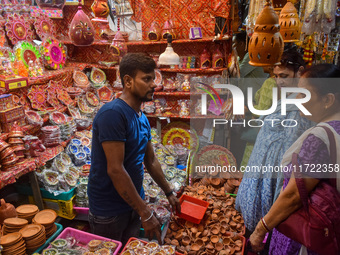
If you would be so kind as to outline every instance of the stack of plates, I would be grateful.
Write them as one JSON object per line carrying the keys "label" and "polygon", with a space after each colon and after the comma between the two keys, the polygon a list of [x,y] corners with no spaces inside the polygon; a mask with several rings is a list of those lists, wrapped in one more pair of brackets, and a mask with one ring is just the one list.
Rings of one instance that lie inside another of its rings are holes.
{"label": "stack of plates", "polygon": [[16,208],[16,212],[17,212],[19,218],[25,219],[29,222],[27,223],[31,223],[31,222],[33,218],[39,211],[38,207],[35,205],[29,204],[25,204],[27,205],[22,205]]}
{"label": "stack of plates", "polygon": [[48,238],[54,234],[57,229],[57,227],[54,223],[57,216],[56,212],[53,210],[49,209],[45,209],[37,213],[33,219],[33,223],[44,225],[46,233],[46,237]]}
{"label": "stack of plates", "polygon": [[0,241],[0,245],[2,245],[3,249],[1,252],[2,255],[22,255],[26,254],[26,247],[25,242],[22,237],[21,233],[17,232],[13,233],[12,233],[2,236]]}
{"label": "stack of plates", "polygon": [[10,233],[19,232],[20,229],[24,227],[28,224],[28,221],[26,219],[16,218],[8,218],[4,220],[3,229],[3,234],[5,235]]}
{"label": "stack of plates", "polygon": [[22,236],[26,243],[27,254],[28,253],[29,254],[33,253],[36,249],[43,245],[46,241],[46,237],[45,230],[44,226],[43,226],[39,224],[29,224],[20,230],[19,232]]}

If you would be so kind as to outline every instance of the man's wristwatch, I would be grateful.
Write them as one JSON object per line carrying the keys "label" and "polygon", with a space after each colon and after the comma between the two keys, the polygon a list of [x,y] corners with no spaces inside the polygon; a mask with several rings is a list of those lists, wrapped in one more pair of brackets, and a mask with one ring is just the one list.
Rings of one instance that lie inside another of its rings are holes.
{"label": "man's wristwatch", "polygon": [[170,192],[169,190],[169,192],[165,194],[167,198],[168,197],[172,195],[175,195],[176,197],[176,195],[173,191],[172,189]]}

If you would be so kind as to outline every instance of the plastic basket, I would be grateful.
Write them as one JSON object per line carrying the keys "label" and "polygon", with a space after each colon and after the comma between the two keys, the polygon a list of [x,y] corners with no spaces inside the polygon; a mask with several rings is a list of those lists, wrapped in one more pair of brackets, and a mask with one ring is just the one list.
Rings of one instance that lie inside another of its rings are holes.
{"label": "plastic basket", "polygon": [[[75,189],[76,189],[75,187],[70,190],[71,191],[65,192],[64,192],[56,196],[43,188],[40,188],[41,194],[43,198],[68,201],[69,200],[75,195]],[[27,185],[16,184],[15,186],[18,193],[21,194],[32,196],[33,194],[31,187]]]}
{"label": "plastic basket", "polygon": [[66,238],[71,236],[75,238],[78,242],[78,245],[85,246],[92,240],[96,240],[109,241],[113,242],[117,244],[117,247],[115,251],[112,255],[114,255],[118,254],[122,246],[122,243],[118,241],[107,238],[89,233],[82,231],[70,227],[66,227],[56,239],[66,239]]}
{"label": "plastic basket", "polygon": [[185,194],[181,196],[179,200],[181,204],[181,212],[179,215],[179,217],[196,224],[199,224],[203,218],[207,209],[209,205],[209,203],[205,201],[189,196]]}
{"label": "plastic basket", "polygon": [[[126,250],[127,250],[128,245],[131,241],[138,240],[143,243],[146,244],[147,244],[147,242],[143,240],[138,239],[133,237],[131,237],[126,244],[121,252],[121,253],[125,251]],[[177,255],[183,255],[182,253],[176,252],[174,253]]]}
{"label": "plastic basket", "polygon": [[47,239],[45,243],[37,249],[34,253],[39,253],[44,249],[59,235],[63,229],[63,226],[61,224],[55,223],[56,227],[57,225],[57,229],[56,231],[51,237]]}

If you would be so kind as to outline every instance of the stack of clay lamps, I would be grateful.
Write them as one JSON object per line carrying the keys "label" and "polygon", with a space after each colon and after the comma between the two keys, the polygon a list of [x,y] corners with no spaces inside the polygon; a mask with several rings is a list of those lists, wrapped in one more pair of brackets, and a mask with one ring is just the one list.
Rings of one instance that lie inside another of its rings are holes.
{"label": "stack of clay lamps", "polygon": [[13,233],[12,233],[2,236],[0,240],[0,244],[3,248],[3,250],[1,252],[2,255],[22,255],[26,254],[26,246],[25,242],[22,237],[21,233],[17,232]]}
{"label": "stack of clay lamps", "polygon": [[28,222],[26,219],[16,218],[8,218],[4,220],[3,227],[3,235],[5,235],[11,233],[17,232],[28,224]]}
{"label": "stack of clay lamps", "polygon": [[32,221],[34,223],[40,224],[44,226],[45,228],[46,233],[46,237],[48,238],[54,234],[57,229],[57,227],[54,223],[57,216],[56,212],[50,209],[45,209],[36,214]]}
{"label": "stack of clay lamps", "polygon": [[44,226],[43,226],[39,224],[29,224],[20,230],[19,233],[21,233],[24,240],[25,240],[27,252],[29,254],[33,253],[36,249],[43,245],[46,241],[46,237],[45,230]]}
{"label": "stack of clay lamps", "polygon": [[36,205],[28,204],[24,204],[26,205],[22,205],[16,208],[16,211],[19,218],[25,219],[29,222],[27,223],[31,223],[31,222],[34,217],[39,211],[38,207]]}
{"label": "stack of clay lamps", "polygon": [[[239,234],[230,234],[235,233],[244,234],[244,221],[240,213],[236,211],[234,207],[235,199],[227,194],[223,186],[226,180],[222,179],[202,179],[201,181],[185,188],[185,194],[200,199],[204,200],[209,202],[209,206],[205,216],[200,224],[195,224],[176,217],[173,218],[169,225],[166,238],[164,240],[166,244],[176,245],[177,251],[186,254],[242,254],[243,243]],[[229,251],[226,253],[223,251]]]}

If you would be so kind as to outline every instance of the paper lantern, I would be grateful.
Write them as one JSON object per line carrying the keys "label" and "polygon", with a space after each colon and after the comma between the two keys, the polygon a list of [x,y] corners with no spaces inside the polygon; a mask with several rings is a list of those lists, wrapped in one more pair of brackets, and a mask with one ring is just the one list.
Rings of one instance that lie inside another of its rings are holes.
{"label": "paper lantern", "polygon": [[288,2],[287,3],[281,11],[279,20],[280,28],[280,32],[284,42],[294,42],[299,41],[301,30],[301,25],[298,13],[296,9],[293,4],[294,3]]}
{"label": "paper lantern", "polygon": [[280,60],[283,52],[284,44],[282,37],[280,33],[279,19],[272,6],[268,0],[264,8],[261,12],[256,20],[255,26],[254,33],[250,39],[249,46],[249,55],[250,59],[249,64],[256,66],[267,66],[276,65],[280,64]]}

